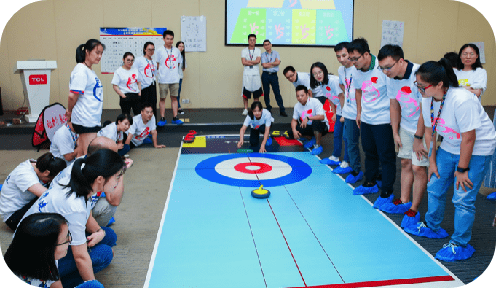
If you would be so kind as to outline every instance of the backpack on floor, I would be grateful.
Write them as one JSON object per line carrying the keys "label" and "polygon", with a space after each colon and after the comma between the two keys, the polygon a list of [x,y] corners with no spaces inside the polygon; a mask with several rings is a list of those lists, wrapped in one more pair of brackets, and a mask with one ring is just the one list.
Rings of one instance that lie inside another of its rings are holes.
{"label": "backpack on floor", "polygon": [[42,149],[49,149],[53,136],[59,127],[65,125],[67,121],[65,114],[66,110],[64,106],[59,103],[55,103],[45,107],[40,114],[36,123],[33,134],[32,141],[32,145],[39,150]]}

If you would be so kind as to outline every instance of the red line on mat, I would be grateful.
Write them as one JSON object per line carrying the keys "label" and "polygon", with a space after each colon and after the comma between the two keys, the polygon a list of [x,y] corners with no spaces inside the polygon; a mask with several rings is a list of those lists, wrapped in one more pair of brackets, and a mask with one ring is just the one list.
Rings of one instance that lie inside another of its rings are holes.
{"label": "red line on mat", "polygon": [[281,227],[273,210],[268,199],[267,198],[267,203],[268,203],[274,217],[282,235],[290,252],[295,264],[298,271],[300,275],[305,286],[306,287],[308,287],[301,272],[294,256],[289,245]]}
{"label": "red line on mat", "polygon": [[[314,286],[307,286],[305,283],[305,287],[312,288],[332,288],[337,287],[335,288],[351,287],[376,287],[390,285],[413,284],[433,282],[444,281],[454,281],[454,278],[450,276],[434,276],[430,277],[426,277],[407,279],[397,279],[377,281],[369,281],[352,283],[340,284],[333,284]],[[294,288],[301,288],[299,287],[291,287]]]}

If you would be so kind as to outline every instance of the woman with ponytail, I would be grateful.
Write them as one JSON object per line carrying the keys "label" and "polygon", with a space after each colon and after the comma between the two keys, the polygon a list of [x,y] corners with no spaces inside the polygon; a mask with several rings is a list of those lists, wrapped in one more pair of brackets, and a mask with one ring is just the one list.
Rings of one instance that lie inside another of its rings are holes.
{"label": "woman with ponytail", "polygon": [[15,230],[20,221],[26,212],[33,204],[47,189],[48,185],[58,173],[66,167],[66,163],[63,159],[55,157],[49,151],[41,156],[36,160],[31,159],[23,162],[16,167],[9,175],[1,188],[0,201],[0,214],[3,220],[11,230]]}
{"label": "woman with ponytail", "polygon": [[69,231],[72,236],[71,247],[65,257],[59,260],[59,273],[64,287],[75,287],[83,282],[95,279],[94,273],[98,272],[110,264],[113,257],[111,246],[115,245],[117,237],[111,228],[99,226],[91,214],[91,197],[101,191],[112,193],[124,171],[124,162],[119,154],[109,149],[101,149],[85,158],[80,158],[75,161],[70,174],[60,179],[60,185],[54,185],[42,195],[26,213],[26,217],[35,213],[58,213],[67,219]]}
{"label": "woman with ponytail", "polygon": [[72,122],[74,129],[80,136],[79,140],[83,150],[83,155],[87,155],[87,148],[92,139],[96,137],[101,125],[101,117],[103,106],[103,92],[102,83],[92,69],[92,65],[100,62],[105,47],[101,42],[95,39],[90,39],[84,44],[79,45],[76,51],[76,60],[77,64],[71,74],[69,89],[68,107],[66,113],[67,120]]}
{"label": "woman with ponytail", "polygon": [[475,44],[469,43],[462,46],[459,51],[458,58],[457,69],[454,71],[457,77],[458,82],[460,86],[475,94],[480,100],[482,95],[487,87],[487,74],[486,70],[482,68],[482,66],[479,55],[479,48]]}
{"label": "woman with ponytail", "polygon": [[[436,258],[443,261],[455,261],[469,259],[476,250],[468,243],[471,239],[472,227],[475,216],[475,200],[496,147],[496,133],[491,121],[475,95],[463,88],[459,87],[457,79],[448,60],[444,58],[437,62],[431,61],[422,64],[416,73],[416,84],[423,98],[422,108],[422,114],[425,125],[425,134],[427,146],[433,140],[433,148],[429,159],[430,165],[428,171],[428,210],[425,216],[425,222],[420,222],[415,225],[405,227],[405,231],[411,234],[431,238],[444,238],[450,236],[440,225],[443,220],[446,201],[446,192],[454,184],[454,194],[452,201],[455,207],[454,226],[454,232],[449,243],[445,244],[442,249],[437,252]],[[444,137],[441,146],[437,149],[436,143],[437,133]]]}

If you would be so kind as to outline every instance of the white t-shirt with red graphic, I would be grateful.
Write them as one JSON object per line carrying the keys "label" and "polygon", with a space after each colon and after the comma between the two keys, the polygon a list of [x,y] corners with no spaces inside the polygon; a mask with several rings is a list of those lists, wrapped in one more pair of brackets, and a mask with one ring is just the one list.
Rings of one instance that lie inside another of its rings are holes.
{"label": "white t-shirt with red graphic", "polygon": [[417,125],[421,112],[422,97],[418,89],[415,85],[416,78],[415,73],[418,69],[421,66],[412,62],[413,66],[410,74],[407,79],[393,79],[388,77],[386,80],[387,90],[387,94],[390,99],[396,99],[401,107],[401,117],[400,126],[404,129],[412,133],[417,132]]}
{"label": "white t-shirt with red graphic", "polygon": [[179,83],[180,79],[178,70],[179,68],[179,63],[180,51],[175,47],[171,47],[170,49],[166,49],[165,46],[160,46],[156,51],[156,59],[158,67],[158,82],[162,84],[170,84]]}
{"label": "white t-shirt with red graphic", "polygon": [[103,106],[103,88],[102,83],[97,76],[95,72],[82,63],[78,63],[72,71],[69,86],[70,92],[80,95],[79,96],[76,103],[72,111],[71,118],[72,123],[86,127],[93,127],[101,125],[101,117]]}
{"label": "white t-shirt with red graphic", "polygon": [[151,120],[144,124],[142,118],[141,114],[139,114],[133,117],[133,123],[130,127],[127,133],[130,134],[131,140],[135,146],[138,146],[142,144],[144,139],[152,132],[150,131],[156,130],[155,117],[156,116],[152,116]]}
{"label": "white t-shirt with red graphic", "polygon": [[149,60],[145,57],[144,56],[136,59],[133,66],[135,68],[138,70],[138,81],[141,82],[142,89],[144,89],[155,83],[156,77],[156,64],[154,60]]}
{"label": "white t-shirt with red graphic", "polygon": [[265,109],[262,109],[262,114],[260,119],[254,119],[249,116],[250,115],[246,116],[246,117],[244,121],[243,126],[249,126],[254,129],[259,129],[260,125],[264,125],[269,128],[274,121],[274,119],[271,115],[271,114],[272,113]]}
{"label": "white t-shirt with red graphic", "polygon": [[[478,99],[474,94],[463,88],[452,88],[447,91],[445,103],[438,121],[437,120],[436,132],[444,137],[441,146],[442,149],[454,155],[460,155],[460,148],[462,140],[461,134],[472,130],[476,130],[476,138],[472,154],[484,156],[493,155],[496,145],[496,133],[493,124]],[[431,98],[422,98],[422,113],[426,127],[432,127],[431,115],[430,111],[431,103]],[[439,112],[441,101],[433,101],[433,117],[437,117]]]}
{"label": "white t-shirt with red graphic", "polygon": [[485,69],[479,67],[474,70],[466,71],[454,69],[455,75],[457,76],[458,82],[460,86],[469,86],[473,89],[482,89],[481,97],[487,86],[487,73]]}
{"label": "white t-shirt with red graphic", "polygon": [[124,140],[123,139],[123,131],[117,131],[117,126],[115,122],[113,122],[102,128],[98,133],[97,132],[98,136],[103,136],[108,138],[116,142]]}
{"label": "white t-shirt with red graphic", "polygon": [[342,116],[350,120],[355,120],[357,115],[357,106],[355,96],[355,81],[354,76],[356,79],[356,68],[353,66],[346,68],[343,66],[338,67],[339,80],[339,84],[345,86],[345,91],[343,91],[345,98],[344,106],[342,109]]}
{"label": "white t-shirt with red graphic", "polygon": [[297,78],[295,82],[293,82],[294,87],[296,88],[297,86],[302,85],[306,86],[308,90],[311,90],[310,81],[310,75],[309,73],[301,72],[296,72],[297,74]]}
{"label": "white t-shirt with red graphic", "polygon": [[[293,119],[298,120],[302,122],[304,118],[319,115],[324,115],[325,117],[325,114],[322,103],[317,99],[313,98],[308,98],[307,103],[304,105],[298,102],[295,106],[294,108]],[[329,125],[328,121],[326,117],[323,118],[325,119],[321,121],[327,125],[327,129],[329,129]],[[312,119],[307,122],[308,126],[312,124]]]}
{"label": "white t-shirt with red graphic", "polygon": [[67,123],[59,127],[55,133],[52,139],[50,147],[50,151],[54,157],[62,158],[61,159],[65,160],[67,165],[68,165],[74,161],[74,159],[71,161],[67,161],[64,156],[65,154],[73,153],[77,145],[77,140],[79,135],[71,130]]}
{"label": "white t-shirt with red graphic", "polygon": [[139,93],[138,82],[138,69],[133,67],[129,70],[122,68],[124,67],[119,67],[114,73],[113,78],[111,82],[112,85],[117,85],[122,92],[126,94],[127,93]]}
{"label": "white t-shirt with red graphic", "polygon": [[386,79],[387,77],[382,71],[377,69],[378,65],[378,61],[374,55],[371,55],[373,66],[365,72],[357,69],[356,77],[355,88],[362,91],[361,104],[361,121],[371,125],[378,125],[390,123],[390,101],[387,95]]}
{"label": "white t-shirt with red graphic", "polygon": [[334,75],[328,75],[328,85],[320,85],[313,89],[312,90],[312,97],[319,97],[323,96],[329,99],[332,103],[336,105],[336,115],[342,115],[342,108],[339,99],[338,95],[343,92],[339,86],[339,77]]}

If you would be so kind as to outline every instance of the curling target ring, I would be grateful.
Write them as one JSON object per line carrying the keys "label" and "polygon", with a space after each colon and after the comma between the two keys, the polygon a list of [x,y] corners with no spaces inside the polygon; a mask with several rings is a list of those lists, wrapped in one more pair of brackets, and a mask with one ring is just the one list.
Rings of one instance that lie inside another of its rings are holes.
{"label": "curling target ring", "polygon": [[266,187],[274,187],[298,182],[303,180],[311,174],[312,170],[310,166],[303,161],[290,157],[279,155],[254,153],[250,153],[248,158],[246,154],[236,154],[222,155],[206,159],[199,163],[195,168],[198,175],[207,180],[216,183],[239,187],[258,187],[262,184]]}

